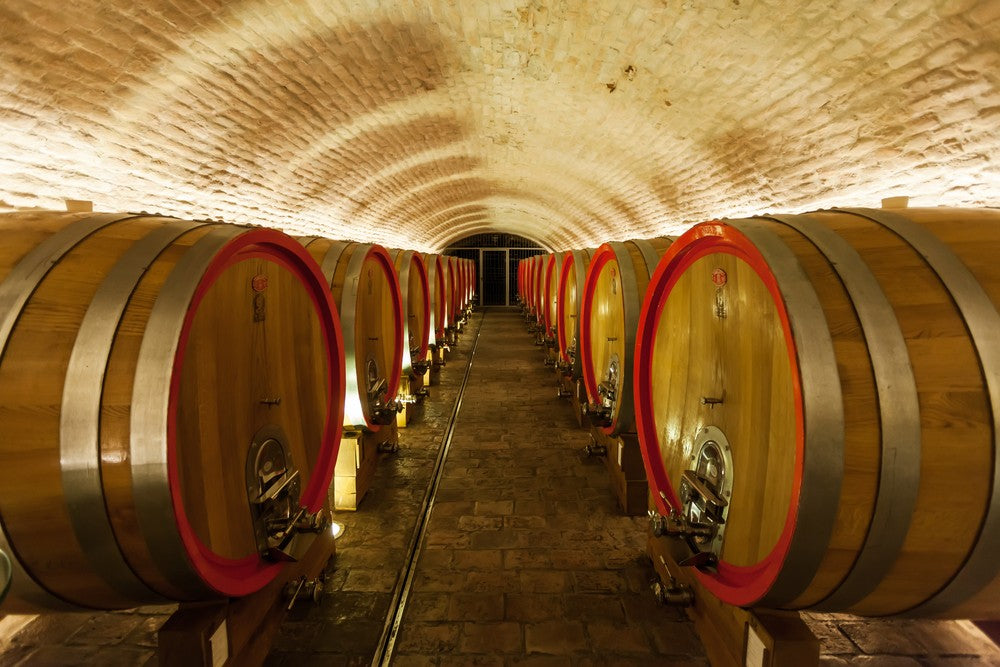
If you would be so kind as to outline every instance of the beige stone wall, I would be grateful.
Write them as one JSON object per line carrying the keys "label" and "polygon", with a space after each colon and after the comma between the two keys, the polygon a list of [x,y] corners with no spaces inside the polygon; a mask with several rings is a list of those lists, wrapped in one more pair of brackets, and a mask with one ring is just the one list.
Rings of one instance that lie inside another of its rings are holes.
{"label": "beige stone wall", "polygon": [[319,233],[432,251],[465,234],[495,229],[523,234],[555,248],[587,246],[609,239],[670,233],[709,217],[772,210],[794,211],[835,204],[876,205],[882,196],[912,195],[914,204],[1000,205],[1000,3],[996,0],[548,0],[169,0],[8,0],[0,4],[0,202],[10,206],[59,206],[65,198],[90,199],[101,209],[143,210],[275,225],[297,233]]}

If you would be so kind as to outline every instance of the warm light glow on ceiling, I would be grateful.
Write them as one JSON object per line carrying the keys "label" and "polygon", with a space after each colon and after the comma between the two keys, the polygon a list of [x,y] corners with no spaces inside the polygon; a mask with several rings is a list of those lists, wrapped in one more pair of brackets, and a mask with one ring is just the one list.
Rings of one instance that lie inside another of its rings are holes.
{"label": "warm light glow on ceiling", "polygon": [[997,205],[1000,191],[1000,64],[1000,16],[991,0],[945,3],[798,1],[678,3],[667,2],[493,3],[261,0],[224,4],[213,14],[191,0],[41,2],[8,6],[0,31],[0,206],[61,208],[65,199],[92,200],[97,210],[137,210],[274,226],[296,234],[352,239],[433,252],[466,234],[495,230],[527,236],[552,249],[596,246],[605,241],[676,234],[702,219],[774,211],[797,212],[832,206],[877,206],[884,196],[910,195],[912,205]]}

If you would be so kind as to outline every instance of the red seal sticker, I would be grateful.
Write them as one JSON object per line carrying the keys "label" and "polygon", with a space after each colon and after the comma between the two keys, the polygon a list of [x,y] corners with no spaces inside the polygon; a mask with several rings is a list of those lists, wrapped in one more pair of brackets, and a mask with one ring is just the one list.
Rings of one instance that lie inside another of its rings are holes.
{"label": "red seal sticker", "polygon": [[712,280],[714,284],[718,286],[724,286],[727,282],[727,275],[725,271],[721,268],[715,268],[712,273]]}
{"label": "red seal sticker", "polygon": [[258,293],[262,292],[267,289],[268,283],[268,276],[260,274],[251,279],[251,286],[254,292]]}

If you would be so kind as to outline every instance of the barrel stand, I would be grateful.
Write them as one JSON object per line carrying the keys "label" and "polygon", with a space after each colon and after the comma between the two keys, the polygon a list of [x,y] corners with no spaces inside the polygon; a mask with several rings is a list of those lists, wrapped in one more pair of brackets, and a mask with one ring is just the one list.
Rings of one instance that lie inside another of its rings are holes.
{"label": "barrel stand", "polygon": [[319,533],[301,559],[287,564],[278,577],[260,591],[245,597],[206,603],[183,603],[158,631],[157,663],[164,667],[196,667],[222,665],[243,667],[263,664],[277,636],[281,622],[293,604],[308,604],[310,599],[319,600],[328,563],[335,553],[334,538],[330,530]]}
{"label": "barrel stand", "polygon": [[685,554],[674,554],[670,539],[656,537],[650,532],[647,539],[647,552],[660,579],[653,589],[658,599],[665,605],[685,607],[705,648],[708,659],[713,667],[806,667],[819,665],[820,642],[796,612],[773,610],[745,609],[723,603],[701,586],[690,568],[678,566],[677,561],[684,558]]}
{"label": "barrel stand", "polygon": [[556,368],[557,378],[558,396],[567,398],[571,404],[577,424],[582,427],[585,425],[584,413],[584,409],[586,405],[586,395],[582,379],[580,378],[575,378],[570,374]]}
{"label": "barrel stand", "polygon": [[440,384],[440,371],[446,364],[445,356],[446,346],[442,345],[433,345],[429,347],[429,358],[431,362],[430,366],[426,375],[428,386]]}
{"label": "barrel stand", "polygon": [[601,456],[604,460],[621,509],[627,516],[643,516],[647,511],[648,484],[638,438],[635,433],[625,433],[615,437],[609,436],[597,427],[591,426],[590,430],[592,442],[586,449],[592,455]]}
{"label": "barrel stand", "polygon": [[334,509],[355,511],[369,489],[374,478],[380,452],[395,452],[398,448],[398,431],[394,420],[391,424],[382,426],[378,432],[372,432],[365,430],[344,430],[335,467],[332,492]]}
{"label": "barrel stand", "polygon": [[405,428],[415,417],[425,397],[429,395],[426,387],[429,383],[427,377],[430,372],[430,368],[422,375],[403,378],[400,394],[403,400],[403,409],[396,416],[396,428]]}

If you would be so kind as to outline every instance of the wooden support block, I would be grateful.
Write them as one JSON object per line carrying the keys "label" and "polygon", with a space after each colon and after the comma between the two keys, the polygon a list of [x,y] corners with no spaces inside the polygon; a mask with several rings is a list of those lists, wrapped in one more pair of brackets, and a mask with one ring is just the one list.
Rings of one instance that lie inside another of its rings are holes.
{"label": "wooden support block", "polygon": [[395,422],[380,428],[376,434],[366,431],[346,431],[342,438],[335,469],[332,493],[334,510],[356,510],[369,489],[374,478],[377,467],[379,444],[392,443],[398,445],[398,431]]}
{"label": "wooden support block", "polygon": [[672,580],[691,587],[695,602],[686,609],[705,648],[707,656],[713,667],[809,667],[819,664],[819,641],[796,612],[773,610],[749,610],[725,604],[701,587],[691,570],[677,565],[680,554],[673,554],[671,540],[655,537],[650,533],[647,540],[647,551],[659,576],[665,584]]}
{"label": "wooden support block", "polygon": [[582,379],[563,375],[560,381],[561,387],[564,391],[569,393],[569,397],[577,424],[582,427],[586,424],[584,413],[584,408],[586,404],[586,393],[584,388]]}
{"label": "wooden support block", "polygon": [[403,379],[400,394],[404,399],[403,406],[403,410],[397,413],[396,418],[396,424],[397,428],[405,428],[417,415],[421,406],[424,396],[420,393],[424,388],[424,375]]}
{"label": "wooden support block", "polygon": [[440,384],[440,376],[441,368],[446,364],[445,353],[445,346],[441,345],[436,345],[429,348],[431,364],[428,370],[428,387]]}
{"label": "wooden support block", "polygon": [[[262,665],[271,649],[289,604],[285,594],[286,585],[303,577],[308,580],[318,579],[335,552],[334,539],[331,531],[327,530],[317,535],[299,561],[288,564],[274,580],[260,591],[246,597],[205,603],[188,603],[182,604],[158,632],[157,662],[164,667],[180,667],[253,666]],[[303,600],[297,604],[309,604]]]}
{"label": "wooden support block", "polygon": [[606,447],[607,454],[604,458],[620,507],[625,514],[631,516],[640,516],[645,514],[647,510],[648,484],[636,434],[623,434],[616,438],[608,436],[596,427],[591,427],[591,432],[595,442]]}

